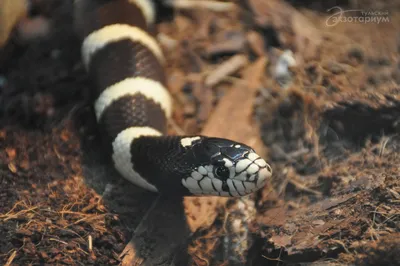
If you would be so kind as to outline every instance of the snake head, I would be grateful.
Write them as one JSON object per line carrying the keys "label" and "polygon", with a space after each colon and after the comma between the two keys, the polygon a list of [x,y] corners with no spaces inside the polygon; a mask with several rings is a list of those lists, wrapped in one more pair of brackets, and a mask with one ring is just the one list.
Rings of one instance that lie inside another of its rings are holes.
{"label": "snake head", "polygon": [[221,138],[216,138],[200,137],[197,139],[191,138],[192,142],[185,147],[190,149],[193,165],[191,173],[182,179],[182,183],[192,194],[198,195],[236,196],[235,197],[245,196],[252,193],[263,187],[272,174],[271,167],[250,147],[244,144]]}

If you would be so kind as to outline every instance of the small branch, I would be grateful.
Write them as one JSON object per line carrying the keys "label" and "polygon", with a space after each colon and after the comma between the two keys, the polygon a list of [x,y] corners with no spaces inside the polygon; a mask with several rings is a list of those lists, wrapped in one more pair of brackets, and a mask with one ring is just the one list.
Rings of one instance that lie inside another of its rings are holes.
{"label": "small branch", "polygon": [[15,250],[14,250],[11,255],[8,259],[6,263],[5,262],[5,266],[11,266],[13,261],[16,256],[17,251]]}
{"label": "small branch", "polygon": [[235,4],[226,2],[222,2],[206,0],[197,0],[193,1],[189,0],[166,0],[165,5],[178,9],[195,9],[202,8],[210,10],[216,12],[224,12],[231,11],[234,7],[235,9]]}

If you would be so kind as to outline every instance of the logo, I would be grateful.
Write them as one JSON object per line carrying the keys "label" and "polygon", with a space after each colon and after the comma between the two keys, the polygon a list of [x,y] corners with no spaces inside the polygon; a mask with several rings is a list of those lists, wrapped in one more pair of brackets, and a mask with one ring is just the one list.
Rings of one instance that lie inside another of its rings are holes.
{"label": "logo", "polygon": [[326,26],[331,27],[336,25],[339,23],[360,23],[365,24],[370,23],[374,23],[378,24],[383,23],[390,23],[389,11],[366,11],[359,9],[345,10],[338,6],[336,6],[327,10],[327,12],[333,12],[333,14],[327,18],[326,22]]}

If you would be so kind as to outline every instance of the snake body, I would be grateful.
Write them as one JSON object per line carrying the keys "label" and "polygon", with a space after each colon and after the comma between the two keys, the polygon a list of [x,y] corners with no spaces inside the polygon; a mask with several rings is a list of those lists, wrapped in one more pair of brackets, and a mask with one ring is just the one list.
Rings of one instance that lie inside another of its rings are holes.
{"label": "snake body", "polygon": [[206,195],[238,197],[247,195],[263,187],[271,174],[271,168],[251,147],[231,140],[202,136],[175,136],[167,135],[167,121],[172,115],[172,100],[166,88],[166,75],[164,71],[165,59],[162,50],[155,37],[154,23],[155,19],[155,10],[151,0],[76,0],[75,5],[77,21],[82,42],[81,50],[83,63],[93,86],[94,109],[101,133],[112,152],[111,157],[116,168],[122,176],[133,183],[150,191],[177,196]]}

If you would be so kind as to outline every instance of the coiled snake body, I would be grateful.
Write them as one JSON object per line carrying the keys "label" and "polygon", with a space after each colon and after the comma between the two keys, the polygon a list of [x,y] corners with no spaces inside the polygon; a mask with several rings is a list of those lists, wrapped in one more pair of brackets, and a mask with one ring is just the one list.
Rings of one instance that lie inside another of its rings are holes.
{"label": "coiled snake body", "polygon": [[93,85],[94,108],[98,123],[105,140],[112,145],[112,160],[119,173],[131,182],[148,190],[165,194],[180,196],[196,195],[243,196],[262,188],[271,174],[271,168],[251,147],[230,140],[203,136],[166,136],[167,123],[172,111],[172,101],[166,87],[164,68],[165,61],[162,50],[154,37],[153,25],[155,17],[154,8],[150,0],[75,0],[76,16],[81,16],[77,23],[82,40],[82,59]]}

